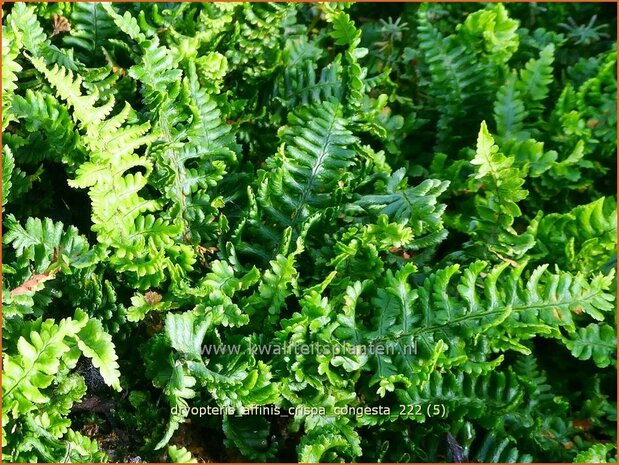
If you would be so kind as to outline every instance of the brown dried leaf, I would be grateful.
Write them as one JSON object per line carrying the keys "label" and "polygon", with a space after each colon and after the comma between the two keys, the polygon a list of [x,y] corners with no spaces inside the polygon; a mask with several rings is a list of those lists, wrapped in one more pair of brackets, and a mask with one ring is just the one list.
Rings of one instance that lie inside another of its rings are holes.
{"label": "brown dried leaf", "polygon": [[67,18],[63,17],[64,16],[54,14],[52,17],[52,20],[54,28],[52,35],[52,37],[62,32],[71,32],[71,26]]}

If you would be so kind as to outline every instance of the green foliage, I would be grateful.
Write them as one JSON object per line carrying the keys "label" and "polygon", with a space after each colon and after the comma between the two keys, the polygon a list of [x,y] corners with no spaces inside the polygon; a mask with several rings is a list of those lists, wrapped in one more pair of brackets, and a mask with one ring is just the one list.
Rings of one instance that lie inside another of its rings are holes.
{"label": "green foliage", "polygon": [[183,447],[178,447],[171,444],[168,448],[168,453],[171,463],[197,463],[197,459],[194,458],[189,451],[188,451]]}
{"label": "green foliage", "polygon": [[70,20],[71,28],[71,34],[63,37],[63,41],[66,46],[75,50],[76,56],[81,62],[87,65],[91,65],[99,61],[102,56],[104,47],[108,45],[109,39],[113,38],[116,32],[114,25],[101,4],[94,2],[85,2],[74,6],[71,12]]}
{"label": "green foliage", "polygon": [[6,455],[12,461],[24,461],[37,456],[30,453],[36,451],[43,454],[44,460],[59,461],[65,456],[74,456],[87,461],[102,456],[94,444],[85,450],[72,450],[72,435],[77,434],[70,430],[71,421],[67,417],[73,404],[81,399],[86,391],[82,377],[68,374],[74,367],[81,353],[93,360],[93,364],[101,369],[106,383],[120,391],[118,364],[111,339],[101,330],[98,320],[89,320],[83,311],[77,310],[73,319],[66,318],[59,321],[38,319],[22,325],[15,352],[8,351],[3,354],[3,429],[20,431],[19,435],[12,434],[7,440],[12,452]]}
{"label": "green foliage", "polygon": [[3,5],[2,82],[3,331],[3,460],[7,462],[239,462],[609,462],[616,461],[616,207],[616,12],[605,3],[488,4],[430,3],[8,3]]}
{"label": "green foliage", "polygon": [[325,103],[319,106],[303,108],[299,114],[292,113],[289,117],[288,126],[283,129],[281,138],[283,143],[276,157],[270,161],[271,176],[267,178],[259,197],[260,204],[272,220],[283,227],[291,226],[295,229],[316,210],[326,208],[332,204],[332,193],[354,159],[354,151],[349,148],[355,141],[354,137],[346,128],[339,106],[329,103]]}

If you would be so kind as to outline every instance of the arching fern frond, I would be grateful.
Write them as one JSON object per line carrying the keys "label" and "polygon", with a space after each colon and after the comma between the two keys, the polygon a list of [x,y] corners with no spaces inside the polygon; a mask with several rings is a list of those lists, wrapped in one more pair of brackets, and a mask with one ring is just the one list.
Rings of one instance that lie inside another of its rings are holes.
{"label": "arching fern frond", "polygon": [[[379,291],[373,302],[380,312],[376,317],[369,341],[395,344],[393,353],[372,359],[376,381],[380,382],[381,390],[393,390],[395,382],[410,385],[424,385],[437,364],[444,366],[464,365],[465,370],[484,371],[501,362],[501,356],[494,362],[477,363],[475,352],[479,349],[486,359],[492,351],[504,352],[510,350],[530,353],[529,349],[520,342],[536,336],[550,337],[562,340],[565,334],[573,334],[576,330],[575,320],[584,313],[596,320],[603,319],[605,313],[612,311],[614,298],[610,292],[613,275],[599,275],[588,279],[582,274],[572,275],[566,272],[549,273],[545,266],[537,268],[525,280],[522,266],[506,272],[507,264],[489,270],[486,262],[476,262],[460,272],[458,265],[453,265],[430,275],[418,289],[412,289],[406,279],[413,270],[386,276],[386,288]],[[417,348],[414,356],[407,350],[407,345]],[[474,334],[482,334],[475,343],[469,339]],[[469,349],[463,353],[464,340]]]}
{"label": "arching fern frond", "polygon": [[56,89],[57,95],[68,103],[73,109],[75,117],[87,131],[92,128],[101,123],[112,110],[114,103],[113,97],[110,97],[103,105],[97,106],[99,98],[97,91],[90,95],[83,95],[82,87],[82,77],[74,74],[71,70],[54,65],[51,69],[48,69],[43,60],[36,57],[32,57],[31,62],[38,71],[42,73],[51,85]]}
{"label": "arching fern frond", "polygon": [[[151,248],[139,248],[143,243],[138,232],[140,217],[147,212],[154,212],[160,208],[159,202],[141,196],[140,191],[145,187],[152,168],[151,161],[134,153],[136,149],[155,140],[157,135],[152,133],[148,122],[135,125],[125,124],[133,111],[128,102],[118,114],[106,119],[114,103],[113,97],[103,106],[95,106],[97,99],[96,89],[92,95],[83,95],[80,87],[81,77],[73,79],[72,71],[60,70],[57,66],[49,71],[39,59],[33,58],[33,63],[57,90],[58,95],[69,103],[73,109],[74,115],[86,133],[83,139],[85,145],[90,152],[89,160],[77,169],[75,179],[68,182],[72,187],[89,189],[93,210],[92,217],[93,225],[92,230],[96,232],[100,242],[116,250],[110,261],[120,270],[131,273],[141,289],[156,285],[165,279],[164,269],[171,275],[182,274],[193,264],[192,252],[181,245],[176,245],[173,238],[180,233],[176,228],[163,228],[148,232],[149,236],[173,234],[150,242]],[[175,264],[166,254],[174,256],[190,255]],[[144,171],[129,172],[137,168]]]}
{"label": "arching fern frond", "polygon": [[24,49],[32,55],[44,59],[50,64],[57,64],[65,68],[72,70],[76,70],[82,66],[74,59],[72,51],[66,51],[53,45],[42,28],[37,16],[34,6],[24,3],[15,5],[7,19],[7,22],[11,27],[15,36],[23,46]]}

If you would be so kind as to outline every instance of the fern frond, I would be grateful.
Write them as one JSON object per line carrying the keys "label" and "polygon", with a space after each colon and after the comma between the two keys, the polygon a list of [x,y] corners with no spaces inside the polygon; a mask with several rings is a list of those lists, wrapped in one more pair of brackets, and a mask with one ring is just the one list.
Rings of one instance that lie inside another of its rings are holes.
{"label": "fern frond", "polygon": [[307,463],[318,463],[322,461],[327,461],[332,462],[339,461],[345,458],[349,460],[356,458],[362,454],[360,437],[356,431],[349,425],[340,420],[336,422],[327,424],[314,428],[307,434],[303,438],[298,448],[299,461]]}
{"label": "fern frond", "polygon": [[501,154],[487,128],[486,123],[482,122],[478,138],[476,155],[470,162],[478,167],[475,177],[489,183],[488,190],[493,194],[484,208],[480,207],[481,218],[491,221],[495,221],[506,227],[511,226],[513,219],[522,213],[516,203],[526,197],[527,192],[519,188],[524,184],[524,180],[520,175],[517,169],[512,168],[513,161]]}
{"label": "fern frond", "polygon": [[414,237],[411,248],[416,249],[424,248],[439,243],[447,236],[447,232],[443,227],[442,216],[446,206],[438,202],[438,197],[448,188],[449,182],[430,179],[426,180],[417,186],[405,189],[399,188],[405,174],[404,168],[393,173],[386,185],[387,194],[364,195],[354,203],[369,212],[387,215],[398,223],[411,227]]}
{"label": "fern frond", "polygon": [[[104,331],[102,324],[99,320],[93,319],[89,319],[87,323],[82,327],[77,335],[77,345],[83,354],[91,359],[93,366],[99,370],[106,384],[117,391],[121,391],[119,366],[117,362],[117,358],[111,336]],[[87,315],[83,314],[84,318]]]}
{"label": "fern frond", "polygon": [[[609,293],[612,283],[612,275],[595,277],[587,279],[582,274],[574,275],[564,272],[548,273],[545,266],[535,269],[527,280],[522,278],[523,267],[515,268],[509,273],[505,272],[507,264],[488,270],[486,262],[476,262],[460,273],[458,265],[453,265],[428,277],[421,288],[412,291],[406,280],[407,274],[387,275],[388,289],[379,291],[373,305],[381,310],[375,321],[375,329],[371,334],[370,340],[397,345],[394,355],[380,356],[375,360],[376,380],[381,381],[383,389],[395,380],[389,377],[394,373],[407,373],[406,377],[395,381],[423,385],[437,362],[445,366],[465,365],[468,370],[486,370],[493,366],[492,361],[477,365],[472,355],[475,351],[471,346],[466,354],[460,349],[459,338],[469,338],[473,332],[484,334],[496,344],[499,351],[514,350],[529,353],[528,349],[516,340],[524,341],[537,335],[559,339],[564,337],[562,331],[572,335],[576,330],[575,319],[584,312],[596,320],[602,320],[606,312],[612,311],[614,297]],[[417,353],[413,356],[403,349],[411,341],[416,341]],[[490,349],[486,341],[479,347],[487,356]],[[459,275],[458,285],[452,282]]]}
{"label": "fern frond", "polygon": [[66,261],[67,265],[77,268],[92,266],[100,258],[96,249],[91,250],[87,241],[73,225],[65,229],[61,222],[54,222],[48,218],[42,220],[37,218],[28,218],[23,227],[11,216],[7,222],[9,225],[3,238],[3,243],[12,245],[17,255],[17,263],[25,267],[32,267],[35,272],[41,273],[48,269],[54,263],[58,262],[59,265]]}
{"label": "fern frond", "polygon": [[537,103],[543,100],[548,96],[549,90],[549,85],[553,80],[553,66],[555,48],[553,44],[550,44],[540,51],[539,59],[532,59],[527,62],[524,69],[520,70],[520,78],[515,87],[520,91],[523,96],[525,104],[525,108],[536,108]]}
{"label": "fern frond", "polygon": [[517,32],[519,25],[519,21],[509,17],[508,11],[504,5],[497,3],[489,6],[485,9],[474,12],[468,15],[458,30],[459,37],[472,49],[482,49],[485,53],[483,57],[496,63],[498,68],[505,64],[519,48],[519,36]]}
{"label": "fern frond", "polygon": [[193,457],[193,455],[184,447],[177,446],[173,445],[169,445],[167,450],[169,458],[172,463],[198,463],[197,459]]}
{"label": "fern frond", "polygon": [[577,101],[576,108],[581,111],[586,120],[595,122],[592,132],[594,138],[600,141],[599,150],[604,157],[612,157],[616,154],[617,142],[616,130],[617,122],[616,97],[617,91],[616,65],[617,61],[616,50],[608,52],[602,65],[596,75],[582,84],[577,93]]}
{"label": "fern frond", "polygon": [[264,417],[258,416],[245,417],[239,419],[234,416],[226,415],[223,419],[223,431],[226,437],[225,443],[238,449],[243,455],[243,456],[255,461],[266,462],[273,459],[276,455],[277,451],[277,442],[270,443],[269,439],[270,429],[270,424]]}
{"label": "fern frond", "polygon": [[70,17],[71,25],[71,33],[62,39],[66,45],[75,49],[77,56],[82,63],[91,64],[101,61],[96,58],[102,57],[102,49],[106,44],[108,39],[114,37],[115,33],[117,29],[112,19],[107,13],[101,4],[96,2],[74,3]]}
{"label": "fern frond", "polygon": [[523,256],[534,244],[534,236],[528,231],[519,236],[512,228],[514,220],[522,214],[518,203],[526,197],[528,192],[522,188],[525,181],[521,170],[514,166],[514,157],[506,157],[499,149],[487,128],[486,123],[482,122],[478,136],[476,153],[470,163],[476,167],[476,172],[472,181],[472,190],[484,190],[475,199],[478,218],[468,225],[469,232],[476,240],[485,243],[488,250],[501,255],[517,259]]}
{"label": "fern frond", "polygon": [[9,201],[9,197],[11,193],[12,183],[12,177],[15,166],[14,158],[11,150],[9,146],[5,145],[2,148],[2,206],[4,212],[4,207]]}
{"label": "fern frond", "polygon": [[520,90],[517,87],[517,78],[515,72],[509,76],[504,84],[498,90],[494,107],[494,115],[497,128],[497,134],[502,138],[507,139],[511,138],[522,139],[529,139],[529,133],[523,129],[523,124],[528,115],[524,103]]}
{"label": "fern frond", "polygon": [[16,60],[19,54],[21,46],[13,31],[4,25],[2,25],[2,130],[4,131],[13,118],[10,109],[14,92],[17,88],[17,73],[21,71],[22,67]]}
{"label": "fern frond", "polygon": [[97,92],[90,95],[82,95],[82,77],[74,74],[71,70],[55,65],[49,70],[41,58],[32,57],[31,61],[35,68],[45,76],[48,81],[56,90],[58,96],[66,101],[73,109],[74,114],[77,120],[81,122],[82,126],[88,130],[101,123],[111,111],[114,105],[114,100],[111,96],[106,103],[100,106],[95,105],[99,99]]}
{"label": "fern frond", "polygon": [[553,262],[560,266],[570,270],[597,271],[616,251],[617,218],[616,203],[612,198],[600,198],[594,202],[576,207],[569,212],[564,214],[554,213],[544,216],[540,222],[538,228],[536,249],[546,256],[551,257]]}
{"label": "fern frond", "polygon": [[[113,104],[113,97],[106,105],[95,107],[97,94],[83,96],[80,88],[81,77],[73,81],[71,71],[63,71],[56,67],[49,71],[39,60],[32,58],[34,64],[50,81],[61,97],[73,107],[74,115],[87,132],[83,142],[91,152],[88,162],[82,164],[76,172],[76,178],[68,183],[73,187],[89,188],[93,208],[92,219],[93,223],[92,230],[96,232],[100,242],[115,249],[115,255],[110,259],[120,270],[133,273],[141,289],[156,285],[165,279],[164,269],[171,274],[184,273],[193,263],[193,258],[181,260],[180,266],[174,265],[166,255],[182,255],[188,251],[181,246],[174,245],[171,239],[161,238],[150,244],[168,244],[163,248],[154,247],[139,250],[140,257],[135,257],[136,244],[140,245],[140,217],[147,212],[154,212],[160,208],[159,202],[141,197],[140,192],[147,184],[153,165],[145,158],[135,154],[136,149],[155,140],[158,135],[150,132],[150,123],[131,125],[126,124],[132,110],[128,103],[115,116],[105,119]],[[177,230],[163,227],[158,229],[159,234],[167,234]],[[128,172],[136,168],[142,168],[146,172]],[[154,236],[155,232],[151,230],[150,235]]]}
{"label": "fern frond", "polygon": [[519,451],[514,443],[508,437],[502,438],[497,437],[496,433],[490,432],[485,437],[483,441],[472,455],[473,460],[483,463],[529,463],[533,461],[533,457],[529,454],[524,454]]}
{"label": "fern frond", "polygon": [[[24,336],[20,336],[16,346],[17,354],[4,353],[4,373],[2,387],[6,411],[16,419],[18,415],[33,411],[41,404],[50,401],[49,392],[45,391],[54,381],[60,371],[60,365],[66,363],[73,367],[77,361],[77,357],[72,348],[80,339],[80,334],[86,335],[85,328],[92,325],[91,321],[100,324],[95,320],[89,320],[83,312],[77,311],[75,317],[62,319],[57,325],[52,319],[43,321],[39,319],[30,325]],[[109,337],[99,327],[100,333],[96,336],[100,341],[96,350],[86,350],[85,355],[91,357],[101,352],[106,355],[100,359],[100,365],[106,373],[106,380],[119,389],[118,374],[115,364],[114,347]]]}
{"label": "fern frond", "polygon": [[249,83],[259,82],[271,74],[278,68],[283,44],[281,31],[284,26],[284,20],[290,13],[292,9],[288,4],[266,3],[262,4],[243,4],[235,14],[236,23],[226,56],[232,70],[238,71],[244,76],[244,80]]}
{"label": "fern frond", "polygon": [[[518,409],[523,400],[523,392],[516,378],[511,371],[504,372],[492,371],[482,374],[467,373],[460,371],[456,374],[449,372],[445,373],[433,372],[426,383],[422,386],[412,386],[405,391],[398,391],[398,399],[402,404],[414,405],[439,404],[446,408],[446,416],[453,419],[466,418],[478,420],[488,428],[493,428],[503,420],[503,416]],[[419,411],[405,416],[422,422],[427,421],[427,412]]]}
{"label": "fern frond", "polygon": [[477,95],[476,100],[479,99],[479,92],[485,84],[484,69],[477,66],[477,59],[466,46],[458,44],[453,36],[446,37],[430,22],[432,7],[423,5],[419,10],[417,27],[420,47],[430,75],[429,91],[439,112],[437,142],[439,150],[443,150],[448,138],[457,138],[453,131],[453,121],[458,119],[463,120],[468,110],[472,109],[473,104],[472,95]]}
{"label": "fern frond", "polygon": [[274,259],[270,261],[270,269],[265,270],[258,288],[258,292],[248,298],[244,306],[247,313],[254,318],[256,314],[263,316],[263,331],[268,332],[279,319],[279,316],[285,301],[288,296],[297,291],[297,285],[298,273],[295,267],[296,257],[302,250],[302,248],[298,248],[287,256],[279,254]]}
{"label": "fern frond", "polygon": [[35,405],[49,401],[49,397],[45,396],[41,391],[49,386],[58,372],[61,357],[71,349],[65,339],[68,334],[76,333],[79,329],[71,319],[62,320],[56,327],[53,320],[48,320],[41,324],[41,330],[30,334],[29,340],[24,337],[20,337],[17,343],[18,355],[12,356],[5,353],[3,363],[4,373],[2,386],[3,390],[4,408],[15,418],[19,412],[26,412],[36,409]]}
{"label": "fern frond", "polygon": [[320,70],[319,77],[313,61],[307,60],[295,66],[286,67],[282,75],[275,84],[274,95],[287,108],[292,108],[301,105],[317,104],[324,101],[341,102],[343,95],[341,83],[342,66],[337,59]]}
{"label": "fern frond", "polygon": [[59,159],[73,169],[85,158],[75,126],[68,109],[51,95],[28,89],[24,96],[18,95],[14,96],[12,103],[11,112],[20,123],[24,132],[28,134],[28,144],[17,149],[21,161],[28,163],[39,162],[45,158]]}
{"label": "fern frond", "polygon": [[319,105],[304,107],[289,115],[289,125],[282,131],[281,138],[283,142],[276,158],[271,159],[270,165],[274,168],[274,176],[266,179],[258,198],[262,207],[275,222],[283,227],[292,226],[294,230],[298,230],[300,224],[314,212],[319,209],[323,209],[332,204],[332,193],[354,159],[355,153],[350,147],[356,142],[356,138],[347,129],[341,113],[341,105],[325,102]]}
{"label": "fern frond", "polygon": [[42,47],[47,41],[47,36],[44,31],[39,22],[35,12],[35,8],[26,4],[15,5],[7,19],[16,37],[26,50],[33,54],[37,55]]}
{"label": "fern frond", "polygon": [[10,14],[7,18],[7,22],[11,27],[15,35],[26,50],[35,57],[39,57],[46,60],[50,64],[54,63],[67,69],[72,70],[77,70],[81,65],[74,59],[72,51],[66,51],[53,45],[45,33],[37,17],[35,7],[30,5],[21,4],[12,9]]}
{"label": "fern frond", "polygon": [[599,324],[591,323],[587,327],[581,328],[567,340],[565,342],[567,348],[570,349],[573,356],[581,360],[587,360],[592,359],[598,367],[603,368],[611,365],[616,366],[617,362],[616,358],[617,342],[616,333],[612,327],[603,323]]}
{"label": "fern frond", "polygon": [[361,31],[356,27],[354,22],[345,11],[330,8],[330,4],[326,4],[324,7],[326,14],[326,19],[332,24],[333,30],[329,33],[334,40],[336,45],[348,45],[354,48],[360,42]]}

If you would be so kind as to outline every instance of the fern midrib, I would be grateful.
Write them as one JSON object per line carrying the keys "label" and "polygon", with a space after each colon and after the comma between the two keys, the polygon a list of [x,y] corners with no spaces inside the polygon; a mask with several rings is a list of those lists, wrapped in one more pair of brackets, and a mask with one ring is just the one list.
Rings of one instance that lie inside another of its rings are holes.
{"label": "fern midrib", "polygon": [[311,85],[287,92],[286,99],[291,99],[289,98],[295,97],[301,99],[314,90],[319,89],[319,90],[332,88],[336,87],[337,83],[329,82],[319,82]]}
{"label": "fern midrib", "polygon": [[98,8],[99,4],[95,2],[93,10],[93,27],[94,31],[93,38],[93,49],[95,49],[99,43],[99,38],[98,17]]}

